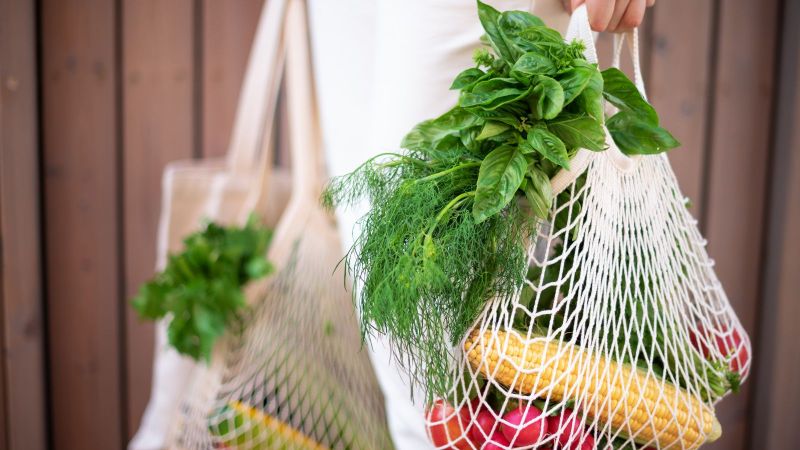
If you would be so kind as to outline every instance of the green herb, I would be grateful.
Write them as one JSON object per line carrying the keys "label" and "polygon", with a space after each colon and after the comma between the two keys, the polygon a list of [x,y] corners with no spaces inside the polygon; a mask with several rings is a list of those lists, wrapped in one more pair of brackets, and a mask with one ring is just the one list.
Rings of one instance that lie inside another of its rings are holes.
{"label": "green herb", "polygon": [[[391,337],[397,357],[430,397],[445,395],[450,386],[451,347],[461,340],[489,299],[511,295],[518,289],[526,272],[526,242],[533,238],[537,220],[549,217],[553,198],[549,179],[563,168],[569,168],[569,160],[581,147],[600,152],[606,148],[606,135],[603,126],[604,77],[595,64],[588,63],[583,56],[584,46],[579,40],[569,43],[535,16],[521,11],[500,12],[478,1],[478,13],[489,48],[478,49],[473,57],[476,65],[457,74],[450,88],[460,90],[458,105],[441,116],[418,124],[403,138],[403,153],[382,154],[368,161],[351,174],[332,180],[322,197],[328,208],[370,200],[372,208],[361,221],[362,231],[344,260],[348,275],[360,286],[359,299],[363,334],[384,333]],[[628,111],[648,114],[651,108],[629,99],[631,95],[614,91],[607,94],[627,101]],[[634,129],[619,118],[616,131],[627,140]],[[666,148],[662,139],[650,136],[660,149]],[[614,77],[620,91],[630,88]],[[518,204],[519,199],[527,199],[527,208]]]}
{"label": "green herb", "polygon": [[141,287],[138,294],[133,300],[133,306],[142,318],[153,320],[171,315],[168,331],[169,343],[178,351],[195,359],[209,360],[214,342],[231,326],[241,322],[241,311],[247,306],[241,287],[249,281],[264,277],[274,269],[264,256],[271,240],[272,232],[259,226],[255,217],[251,216],[244,228],[224,227],[209,222],[204,230],[192,234],[184,239],[185,248],[180,254],[170,255],[165,269]]}

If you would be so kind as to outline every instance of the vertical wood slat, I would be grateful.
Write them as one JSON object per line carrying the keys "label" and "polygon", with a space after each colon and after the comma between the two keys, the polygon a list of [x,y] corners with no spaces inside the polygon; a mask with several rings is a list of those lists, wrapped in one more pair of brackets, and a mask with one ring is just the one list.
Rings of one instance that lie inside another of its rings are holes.
{"label": "vertical wood slat", "polygon": [[796,234],[800,227],[800,131],[797,125],[800,121],[800,32],[796,25],[800,19],[800,2],[784,2],[781,15],[783,19],[779,81],[775,119],[775,139],[773,148],[769,213],[762,286],[763,299],[760,314],[760,335],[759,344],[755,351],[757,365],[755,369],[751,433],[749,437],[750,449],[755,450],[765,449],[788,450],[795,448],[800,440],[800,411],[797,407],[800,395],[800,349],[796,344],[797,319],[800,315],[800,305],[797,294],[800,290],[800,237]]}
{"label": "vertical wood slat", "polygon": [[128,301],[138,290],[140,284],[150,278],[154,273],[156,232],[160,208],[162,173],[166,162],[192,158],[194,143],[194,24],[195,0],[138,0],[134,2],[124,2],[122,11],[123,31],[123,172],[123,233],[125,257],[124,300],[126,346],[127,440],[135,433],[150,394],[154,345],[154,328],[151,322],[141,322]]}
{"label": "vertical wood slat", "polygon": [[696,217],[702,216],[702,209],[704,166],[706,156],[707,116],[712,81],[710,77],[712,46],[713,3],[709,1],[685,0],[671,0],[658,3],[658,7],[653,11],[653,35],[651,52],[649,86],[650,100],[658,112],[663,126],[667,129],[682,143],[681,147],[670,152],[669,157],[683,192],[692,202],[691,210]]}
{"label": "vertical wood slat", "polygon": [[[709,252],[716,261],[716,271],[738,316],[753,340],[757,337],[756,320],[761,299],[759,290],[761,273],[768,150],[771,140],[771,120],[777,17],[777,0],[752,1],[748,0],[725,0],[718,3],[718,27],[716,69],[714,77],[710,140],[711,144],[704,208],[705,233],[709,242]],[[720,440],[708,446],[709,450],[717,449],[736,450],[745,448],[749,431],[750,391],[754,388],[752,383],[745,383],[741,392],[724,400],[717,408],[724,432]]]}
{"label": "vertical wood slat", "polygon": [[0,1],[0,321],[2,356],[0,363],[0,448],[42,450],[47,447],[47,424],[45,390],[40,230],[39,225],[39,183],[38,126],[37,122],[36,27],[35,5],[33,0]]}
{"label": "vertical wood slat", "polygon": [[264,0],[239,0],[235,3],[212,0],[202,0],[203,7],[202,76],[202,155],[206,157],[224,155],[227,151],[235,114],[236,105],[260,12]]}
{"label": "vertical wood slat", "polygon": [[55,450],[118,449],[123,443],[121,363],[120,259],[119,188],[117,51],[118,35],[116,2],[96,0],[41,0],[40,7],[42,79],[43,167],[47,292],[51,422],[51,442]]}

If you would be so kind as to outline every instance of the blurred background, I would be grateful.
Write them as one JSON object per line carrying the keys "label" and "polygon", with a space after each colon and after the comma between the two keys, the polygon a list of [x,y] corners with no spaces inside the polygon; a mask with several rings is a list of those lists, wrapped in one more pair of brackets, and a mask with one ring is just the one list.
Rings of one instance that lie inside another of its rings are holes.
{"label": "blurred background", "polygon": [[[239,89],[262,0],[0,0],[0,342],[0,449],[123,449],[137,428],[149,394],[154,341],[152,325],[140,323],[128,300],[153,272],[162,168],[171,160],[222,155],[226,151]],[[794,325],[800,322],[800,76],[800,2],[795,0],[659,0],[645,21],[642,48],[648,92],[665,125],[684,145],[669,155],[717,264],[717,273],[754,343],[755,369],[740,394],[724,400],[717,410],[726,433],[710,450],[800,449],[800,348]],[[609,61],[610,38],[603,36],[601,61]]]}

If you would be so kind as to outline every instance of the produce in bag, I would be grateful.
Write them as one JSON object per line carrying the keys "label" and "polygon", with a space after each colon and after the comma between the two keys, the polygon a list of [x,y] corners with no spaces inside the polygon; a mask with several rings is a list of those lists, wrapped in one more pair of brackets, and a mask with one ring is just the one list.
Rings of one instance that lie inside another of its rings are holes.
{"label": "produce in bag", "polygon": [[[305,3],[301,0],[272,0],[266,3],[259,28],[269,25],[280,27],[277,42],[270,42],[280,54],[285,54],[285,92],[292,182],[290,199],[277,224],[265,258],[275,267],[271,276],[247,284],[243,296],[248,302],[239,327],[227,329],[214,346],[209,362],[193,372],[169,436],[168,448],[186,450],[232,449],[243,450],[290,450],[309,449],[354,450],[391,449],[382,396],[367,354],[362,348],[355,311],[345,286],[332,270],[342,255],[335,220],[318,203],[325,177],[320,134],[315,111],[307,36]],[[256,206],[262,204],[268,185],[265,171],[263,183],[253,191]],[[279,83],[269,82],[273,89],[266,92],[267,107],[274,108]],[[270,134],[264,136],[264,151],[272,151]],[[264,35],[258,32],[254,49],[255,55]],[[258,57],[252,64],[265,64]]]}
{"label": "produce in bag", "polygon": [[[599,71],[584,6],[575,12],[566,41],[536,17],[522,11],[499,12],[478,1],[478,11],[488,47],[475,52],[476,65],[457,75],[451,87],[460,91],[459,103],[440,117],[420,123],[402,141],[403,152],[379,155],[330,185],[322,199],[329,207],[368,199],[373,207],[361,221],[362,231],[343,263],[356,281],[363,334],[388,334],[398,361],[426,395],[428,434],[436,448],[693,449],[720,436],[721,428],[714,414],[714,403],[738,387],[749,368],[749,342],[714,273],[702,239],[663,152],[680,145],[660,124],[656,110],[647,102],[638,69],[634,83],[615,67]],[[627,37],[635,48],[635,33]]]}

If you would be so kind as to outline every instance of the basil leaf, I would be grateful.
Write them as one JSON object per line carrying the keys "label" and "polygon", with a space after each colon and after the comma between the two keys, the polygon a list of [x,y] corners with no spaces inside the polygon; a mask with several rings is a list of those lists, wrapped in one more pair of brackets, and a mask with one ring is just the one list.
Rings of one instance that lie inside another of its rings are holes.
{"label": "basil leaf", "polygon": [[526,183],[523,190],[533,213],[537,217],[544,219],[548,218],[553,199],[552,190],[549,178],[542,172],[532,167],[527,174],[528,183]]}
{"label": "basil leaf", "polygon": [[523,55],[519,58],[511,69],[510,76],[526,84],[530,84],[533,77],[537,75],[546,75],[548,76],[556,74],[556,67],[552,60],[540,53],[528,52]]}
{"label": "basil leaf", "polygon": [[602,99],[603,99],[604,80],[600,72],[595,70],[588,84],[575,100],[578,110],[585,112],[599,122],[603,122],[605,118]]}
{"label": "basil leaf", "polygon": [[462,108],[478,107],[491,110],[518,100],[528,95],[529,89],[523,89],[516,80],[509,78],[495,78],[478,83],[471,92],[462,92],[459,103]]}
{"label": "basil leaf", "polygon": [[548,129],[561,139],[569,148],[583,148],[595,151],[603,151],[605,148],[605,133],[601,124],[592,117],[585,115],[562,114],[558,119],[551,121],[547,123]]}
{"label": "basil leaf", "polygon": [[544,26],[533,26],[518,32],[516,43],[519,48],[526,52],[535,52],[547,54],[556,53],[561,49],[566,47],[564,40],[558,31]]}
{"label": "basil leaf", "polygon": [[643,154],[658,154],[681,145],[667,130],[651,123],[642,115],[629,111],[621,111],[608,119],[607,126],[614,141],[622,152],[628,155]]}
{"label": "basil leaf", "polygon": [[480,133],[475,139],[478,141],[484,140],[498,135],[509,129],[510,127],[509,125],[501,122],[495,121],[487,121],[484,125]]}
{"label": "basil leaf", "polygon": [[610,68],[602,71],[602,74],[604,83],[603,92],[604,97],[621,111],[629,111],[640,115],[649,123],[653,125],[659,125],[659,119],[655,110],[642,96],[632,81],[621,71],[615,68]]}
{"label": "basil leaf", "polygon": [[434,148],[438,142],[448,136],[457,135],[460,130],[476,125],[482,119],[459,107],[455,107],[437,118],[421,122],[414,127],[403,139],[401,143],[401,147],[409,150],[416,150],[425,152]]}
{"label": "basil leaf", "polygon": [[460,89],[467,88],[473,85],[479,81],[486,73],[481,70],[477,68],[470,68],[465,70],[458,74],[452,83],[450,87],[451,90],[455,90]]}
{"label": "basil leaf", "polygon": [[480,126],[476,126],[464,129],[459,131],[459,137],[462,144],[469,152],[477,156],[480,150],[480,142],[477,141],[477,137],[481,131],[482,127]]}
{"label": "basil leaf", "polygon": [[590,84],[593,74],[597,71],[596,67],[591,64],[581,60],[573,60],[574,66],[564,71],[557,79],[562,86],[564,91],[564,106],[570,103]]}
{"label": "basil leaf", "polygon": [[498,23],[502,32],[509,36],[515,36],[524,30],[534,26],[543,27],[545,26],[544,22],[538,17],[525,11],[514,10],[510,11],[504,11],[501,15]]}
{"label": "basil leaf", "polygon": [[526,142],[529,145],[544,157],[557,165],[569,169],[569,157],[564,143],[555,135],[547,130],[546,128],[537,126],[531,129],[528,133]]}
{"label": "basil leaf", "polygon": [[492,7],[478,0],[478,12],[479,18],[488,38],[489,42],[499,56],[508,62],[513,61],[513,56],[512,52],[508,47],[499,26],[500,13]]}
{"label": "basil leaf", "polygon": [[537,17],[527,12],[521,11],[506,11],[501,14],[497,23],[506,45],[513,59],[508,61],[511,65],[524,51],[518,44],[519,39],[518,34],[522,31],[533,26],[544,26],[543,21]]}
{"label": "basil leaf", "polygon": [[536,119],[553,119],[560,113],[564,105],[564,92],[560,84],[555,80],[546,76],[540,75],[536,77],[536,83],[531,92],[531,96],[529,100],[531,104],[532,114]]}
{"label": "basil leaf", "polygon": [[480,223],[501,210],[512,200],[524,177],[527,167],[527,162],[524,156],[516,147],[509,145],[503,145],[487,154],[480,166],[472,213],[476,222]]}

